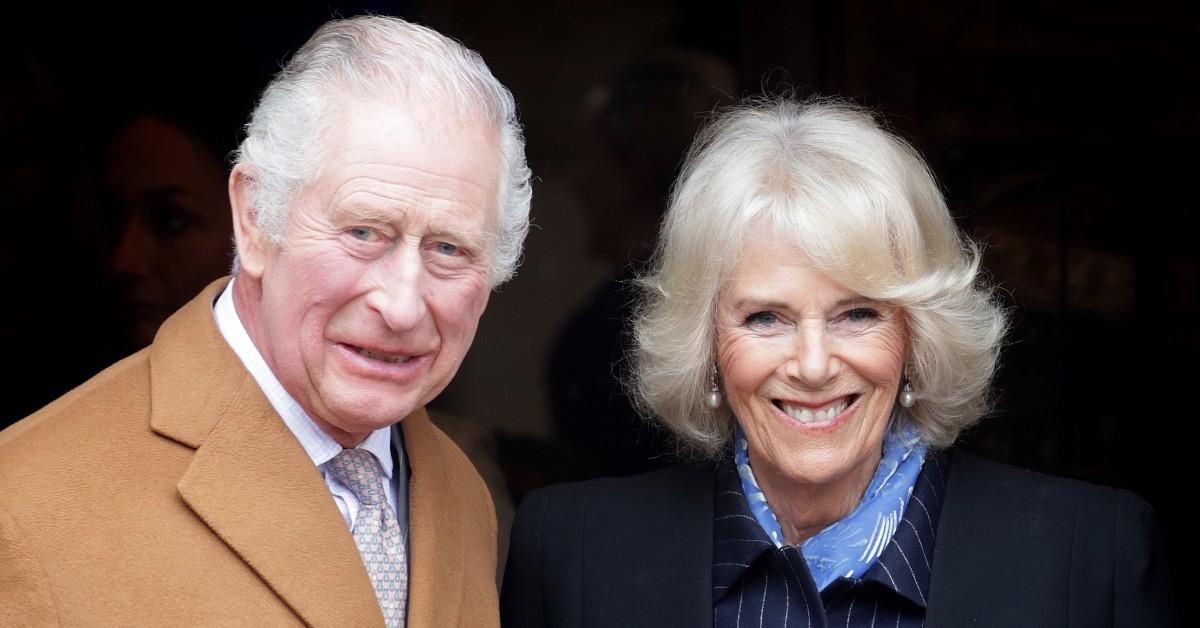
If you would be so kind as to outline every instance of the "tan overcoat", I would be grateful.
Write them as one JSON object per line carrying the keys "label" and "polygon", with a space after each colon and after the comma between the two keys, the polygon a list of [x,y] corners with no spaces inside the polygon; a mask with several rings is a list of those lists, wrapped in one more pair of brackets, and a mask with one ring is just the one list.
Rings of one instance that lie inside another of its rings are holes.
{"label": "tan overcoat", "polygon": [[[350,534],[319,472],[217,330],[212,311],[213,300],[227,280],[217,281],[167,321],[150,347],[119,362],[35,414],[0,433],[0,626],[383,626],[378,604]],[[401,422],[410,469],[410,579],[408,625],[412,628],[449,626],[498,627],[495,575],[495,515],[486,487],[461,451],[418,410]]]}

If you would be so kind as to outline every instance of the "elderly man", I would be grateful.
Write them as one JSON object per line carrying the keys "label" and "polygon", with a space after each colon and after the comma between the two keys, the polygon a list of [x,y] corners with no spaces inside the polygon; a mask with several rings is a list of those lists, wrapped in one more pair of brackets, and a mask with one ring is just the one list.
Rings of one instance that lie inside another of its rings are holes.
{"label": "elderly man", "polygon": [[0,625],[256,625],[369,626],[497,626],[495,520],[487,490],[462,453],[429,422],[422,408],[453,378],[472,340],[491,288],[512,275],[527,228],[530,191],[522,138],[512,98],[476,54],[430,30],[392,18],[364,17],[329,23],[320,29],[270,84],[254,112],[229,182],[238,261],[234,279],[213,283],[165,323],[150,347],[118,363],[44,409],[0,434]]}

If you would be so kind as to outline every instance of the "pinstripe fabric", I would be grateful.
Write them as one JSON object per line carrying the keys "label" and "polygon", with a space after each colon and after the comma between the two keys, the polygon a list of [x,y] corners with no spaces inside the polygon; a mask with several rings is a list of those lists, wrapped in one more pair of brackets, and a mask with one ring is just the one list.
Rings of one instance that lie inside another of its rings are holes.
{"label": "pinstripe fabric", "polygon": [[929,453],[903,516],[887,547],[860,580],[840,578],[818,593],[799,547],[775,548],[750,511],[738,475],[731,465],[724,465],[717,471],[714,523],[713,573],[714,627],[719,628],[773,627],[800,628],[835,626],[858,627],[923,627],[936,527],[946,486],[944,455]]}
{"label": "pinstripe fabric", "polygon": [[[927,449],[914,428],[908,426],[901,430],[888,430],[883,441],[883,453],[859,503],[849,514],[805,540],[801,548],[818,590],[822,590],[839,577],[861,578],[887,547],[899,524],[921,470]],[[740,426],[736,426],[733,442],[734,459],[751,512],[777,548],[783,545],[783,533],[767,499],[758,484],[749,460],[748,442]]]}

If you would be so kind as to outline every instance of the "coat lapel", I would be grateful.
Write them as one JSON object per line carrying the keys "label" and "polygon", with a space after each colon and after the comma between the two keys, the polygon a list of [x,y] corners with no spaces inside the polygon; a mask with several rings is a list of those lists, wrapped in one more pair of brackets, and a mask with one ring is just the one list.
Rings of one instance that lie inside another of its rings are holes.
{"label": "coat lapel", "polygon": [[212,301],[224,284],[223,280],[212,285],[165,323],[151,349],[151,420],[154,431],[196,449],[194,459],[177,486],[183,501],[306,623],[313,626],[383,626],[382,617],[372,587],[351,536],[318,471],[217,330],[212,313]]}
{"label": "coat lapel", "polygon": [[419,410],[401,421],[407,459],[411,472],[409,483],[409,546],[410,568],[408,603],[408,626],[455,626],[460,624],[460,609],[457,603],[437,603],[437,600],[458,600],[463,598],[465,553],[463,529],[459,523],[460,517],[466,516],[453,483],[447,474],[448,464],[443,455],[443,447],[434,428],[423,410]]}
{"label": "coat lapel", "polygon": [[582,624],[592,626],[620,626],[689,627],[713,625],[713,537],[715,473],[711,469],[677,465],[664,470],[635,477],[638,487],[630,487],[630,480],[598,481],[579,529],[583,570],[580,586],[582,593]]}
{"label": "coat lapel", "polygon": [[[1036,474],[1009,468],[957,450],[953,455],[934,548],[926,621],[927,628],[962,626],[1065,626],[1070,610],[1066,609],[1074,506],[1030,481]],[[1062,589],[1049,589],[1045,583],[1062,582]]]}

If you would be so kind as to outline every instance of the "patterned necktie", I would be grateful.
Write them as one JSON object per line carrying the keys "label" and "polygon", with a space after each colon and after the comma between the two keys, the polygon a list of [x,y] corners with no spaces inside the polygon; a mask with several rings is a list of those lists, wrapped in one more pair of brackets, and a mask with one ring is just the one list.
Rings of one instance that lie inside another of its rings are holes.
{"label": "patterned necktie", "polygon": [[368,451],[359,449],[345,449],[327,463],[327,467],[336,478],[356,495],[360,503],[352,534],[376,593],[386,624],[390,628],[405,627],[406,615],[408,570],[405,544],[394,512],[387,501],[378,463]]}

